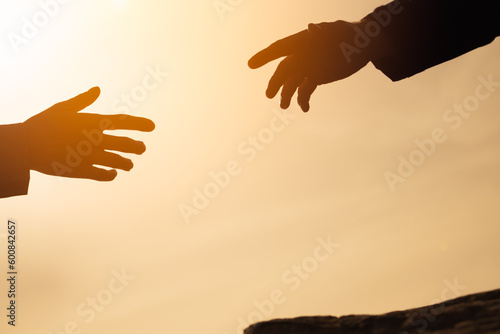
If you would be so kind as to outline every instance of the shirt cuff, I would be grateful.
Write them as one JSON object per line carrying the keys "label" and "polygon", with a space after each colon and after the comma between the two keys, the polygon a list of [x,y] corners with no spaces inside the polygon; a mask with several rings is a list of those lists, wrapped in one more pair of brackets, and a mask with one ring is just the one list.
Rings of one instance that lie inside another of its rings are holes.
{"label": "shirt cuff", "polygon": [[23,124],[19,123],[18,124],[0,125],[0,198],[23,195],[28,194],[28,189],[30,177],[29,160],[29,152],[27,142],[27,137]]}

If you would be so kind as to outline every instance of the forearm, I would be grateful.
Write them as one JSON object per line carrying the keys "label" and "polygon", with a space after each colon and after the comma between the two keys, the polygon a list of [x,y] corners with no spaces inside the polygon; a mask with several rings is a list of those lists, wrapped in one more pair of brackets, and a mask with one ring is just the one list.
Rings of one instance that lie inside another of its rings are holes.
{"label": "forearm", "polygon": [[[378,26],[380,32],[374,38],[371,50],[372,63],[394,81],[411,76],[428,68],[459,56],[469,51],[492,42],[500,32],[500,22],[497,18],[496,1],[490,0],[473,3],[468,1],[460,0],[398,0],[378,8],[362,20],[366,30],[371,27],[373,33]],[[388,52],[383,51],[384,47],[389,47]]]}
{"label": "forearm", "polygon": [[26,141],[26,136],[22,124],[12,124],[10,125],[0,125],[0,198],[2,198],[27,194],[30,176],[28,153],[28,149]]}

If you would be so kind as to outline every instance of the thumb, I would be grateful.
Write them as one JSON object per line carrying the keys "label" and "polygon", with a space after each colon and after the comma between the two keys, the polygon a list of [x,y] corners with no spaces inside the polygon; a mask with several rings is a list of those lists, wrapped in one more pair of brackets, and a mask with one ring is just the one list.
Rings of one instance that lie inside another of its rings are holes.
{"label": "thumb", "polygon": [[100,94],[100,88],[96,86],[83,93],[65,101],[59,102],[51,107],[46,111],[59,113],[62,112],[72,112],[76,113],[84,109],[96,101]]}

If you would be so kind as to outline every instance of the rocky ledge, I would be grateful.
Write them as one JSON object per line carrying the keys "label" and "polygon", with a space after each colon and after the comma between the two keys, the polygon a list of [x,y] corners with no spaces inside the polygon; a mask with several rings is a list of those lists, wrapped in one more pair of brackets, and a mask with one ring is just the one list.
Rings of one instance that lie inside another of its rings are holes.
{"label": "rocky ledge", "polygon": [[500,333],[500,290],[490,291],[461,297],[438,304],[402,311],[396,311],[381,315],[352,315],[339,317],[323,316],[302,317],[290,319],[278,319],[254,324],[245,329],[244,334],[384,334],[418,334],[422,333],[431,334],[457,334]]}

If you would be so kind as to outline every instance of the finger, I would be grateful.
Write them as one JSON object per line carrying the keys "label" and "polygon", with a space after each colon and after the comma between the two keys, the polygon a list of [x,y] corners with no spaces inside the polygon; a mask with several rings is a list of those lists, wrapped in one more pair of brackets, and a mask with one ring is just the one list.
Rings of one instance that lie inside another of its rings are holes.
{"label": "finger", "polygon": [[155,128],[155,123],[149,119],[145,118],[128,115],[112,115],[116,125],[116,129],[131,130],[135,130],[145,132],[152,132]]}
{"label": "finger", "polygon": [[301,84],[304,80],[304,77],[301,75],[295,75],[290,78],[283,86],[281,93],[281,98],[280,105],[282,109],[287,109],[290,105],[291,99],[297,89]]}
{"label": "finger", "polygon": [[278,92],[281,87],[292,75],[296,75],[299,69],[297,68],[299,67],[298,60],[294,56],[290,56],[281,61],[273,75],[270,80],[266,92],[266,96],[269,98],[273,98]]}
{"label": "finger", "polygon": [[117,171],[113,169],[109,170],[104,169],[93,166],[85,166],[73,171],[68,177],[72,178],[93,179],[91,180],[101,181],[105,182],[114,180],[117,175]]}
{"label": "finger", "polygon": [[107,135],[103,135],[103,149],[108,150],[119,151],[124,153],[128,153],[141,154],[145,152],[146,148],[144,143],[140,141],[137,141],[127,137],[123,137]]}
{"label": "finger", "polygon": [[68,100],[60,102],[52,106],[49,110],[59,112],[75,112],[75,113],[84,109],[88,106],[92,104],[98,98],[100,94],[100,87],[94,87],[86,92],[72,98]]}
{"label": "finger", "polygon": [[91,164],[96,165],[124,170],[129,172],[133,167],[133,162],[129,159],[123,157],[115,153],[110,152],[106,151],[104,151],[95,154],[92,158]]}
{"label": "finger", "polygon": [[253,69],[259,68],[260,67],[275,59],[293,54],[307,46],[307,43],[309,39],[309,34],[307,30],[304,30],[300,32],[277,41],[273,43],[268,47],[262,50],[249,59],[248,66]]}
{"label": "finger", "polygon": [[86,113],[79,114],[80,120],[78,121],[87,126],[93,126],[98,127],[101,131],[110,130],[133,130],[146,132],[150,132],[154,130],[155,126],[154,122],[146,118],[127,115],[106,115]]}
{"label": "finger", "polygon": [[310,79],[309,78],[305,78],[304,82],[299,86],[298,91],[298,96],[297,100],[299,105],[304,112],[308,112],[310,108],[310,98],[317,86],[317,84]]}

